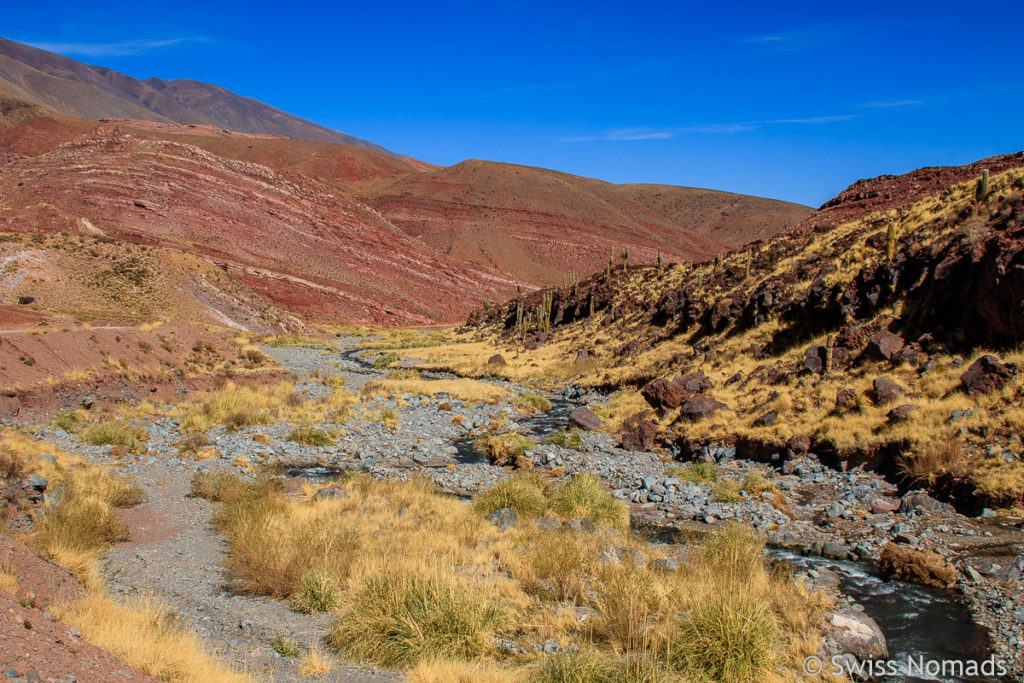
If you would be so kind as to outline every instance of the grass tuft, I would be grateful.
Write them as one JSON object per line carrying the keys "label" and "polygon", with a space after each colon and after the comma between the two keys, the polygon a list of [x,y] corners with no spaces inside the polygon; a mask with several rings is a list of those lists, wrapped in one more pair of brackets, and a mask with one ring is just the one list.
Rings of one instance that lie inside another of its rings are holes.
{"label": "grass tuft", "polygon": [[95,423],[84,429],[79,435],[82,440],[92,445],[107,445],[122,446],[134,454],[143,454],[147,449],[148,433],[143,429],[123,420],[114,420],[114,421]]}
{"label": "grass tuft", "polygon": [[530,472],[515,474],[500,481],[473,497],[473,507],[478,513],[485,515],[500,509],[507,508],[513,510],[522,518],[531,519],[540,516],[548,506],[545,492],[547,484],[540,475]]}
{"label": "grass tuft", "polygon": [[311,446],[322,447],[334,445],[335,441],[331,435],[325,432],[312,427],[299,427],[291,432],[286,438],[287,441],[298,443]]}
{"label": "grass tuft", "polygon": [[629,514],[627,505],[614,497],[600,478],[592,473],[584,472],[575,475],[555,488],[551,494],[551,509],[563,518],[576,519],[586,517],[598,525],[606,525],[624,531],[629,528]]}

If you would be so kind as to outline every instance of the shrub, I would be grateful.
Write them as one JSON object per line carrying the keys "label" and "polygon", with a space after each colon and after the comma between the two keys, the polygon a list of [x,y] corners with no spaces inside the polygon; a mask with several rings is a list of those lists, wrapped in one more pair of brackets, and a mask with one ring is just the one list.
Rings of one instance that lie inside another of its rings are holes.
{"label": "shrub", "polygon": [[744,479],[741,485],[741,489],[746,491],[749,494],[756,495],[768,491],[773,491],[775,488],[775,484],[767,480],[759,472],[750,472]]}
{"label": "shrub", "polygon": [[702,482],[714,482],[718,480],[718,473],[716,465],[712,463],[696,462],[681,468],[679,467],[668,468],[665,473],[685,481],[696,484]]}
{"label": "shrub", "polygon": [[372,363],[372,366],[377,369],[382,369],[390,367],[394,363],[401,359],[399,355],[392,353],[388,353],[377,357]]}
{"label": "shrub", "polygon": [[676,669],[699,680],[713,680],[725,683],[742,683],[762,679],[773,668],[776,627],[774,618],[764,603],[740,592],[729,592],[707,597],[689,612],[673,638],[670,656]]}
{"label": "shrub", "polygon": [[625,503],[615,498],[599,476],[586,472],[574,475],[553,490],[551,496],[551,509],[562,517],[573,519],[587,517],[597,524],[610,526],[625,531],[629,526],[629,512]]}
{"label": "shrub", "polygon": [[323,569],[309,569],[301,577],[293,599],[293,605],[296,611],[308,614],[333,611],[338,607],[340,589],[337,581],[331,573]]}
{"label": "shrub", "polygon": [[283,634],[278,634],[272,640],[270,644],[273,650],[282,657],[297,658],[302,654],[301,646],[292,638]]}
{"label": "shrub", "polygon": [[547,505],[545,494],[546,483],[537,473],[517,473],[478,493],[473,499],[474,509],[481,514],[485,515],[500,509],[510,508],[523,518],[535,518],[543,513]]}
{"label": "shrub", "polygon": [[56,415],[53,422],[56,427],[68,432],[74,432],[87,420],[87,413],[83,410],[78,410],[61,412]]}
{"label": "shrub", "polygon": [[546,658],[530,679],[530,683],[671,683],[679,680],[663,667],[651,656],[638,654],[622,657],[611,656],[594,650],[581,650],[571,653],[558,655]]}
{"label": "shrub", "polygon": [[352,658],[385,666],[411,666],[422,660],[437,659],[472,659],[489,649],[491,635],[503,622],[504,614],[499,605],[446,577],[435,575],[398,574],[371,576],[356,593],[346,614],[335,622],[328,637],[329,644],[344,649]]}
{"label": "shrub", "polygon": [[537,393],[524,391],[517,394],[512,398],[511,403],[521,408],[531,412],[536,411],[547,411],[552,408],[552,404],[548,399]]}
{"label": "shrub", "polygon": [[333,445],[335,442],[331,435],[320,430],[310,427],[301,427],[294,430],[287,436],[285,440],[311,446],[321,447]]}
{"label": "shrub", "polygon": [[535,446],[536,442],[515,432],[507,432],[499,434],[486,434],[473,443],[473,448],[487,457],[491,464],[498,466],[515,465],[517,459],[521,458]]}
{"label": "shrub", "polygon": [[580,449],[582,445],[582,432],[578,429],[574,428],[570,430],[560,430],[552,433],[542,442],[546,444],[556,445],[576,450]]}
{"label": "shrub", "polygon": [[92,445],[108,445],[123,446],[136,455],[145,452],[149,434],[143,429],[123,420],[115,420],[108,422],[104,422],[92,424],[81,432],[80,437],[83,441]]}
{"label": "shrub", "polygon": [[738,502],[743,499],[739,496],[737,484],[732,481],[723,479],[716,483],[712,491],[713,496],[716,501],[724,503],[729,503]]}

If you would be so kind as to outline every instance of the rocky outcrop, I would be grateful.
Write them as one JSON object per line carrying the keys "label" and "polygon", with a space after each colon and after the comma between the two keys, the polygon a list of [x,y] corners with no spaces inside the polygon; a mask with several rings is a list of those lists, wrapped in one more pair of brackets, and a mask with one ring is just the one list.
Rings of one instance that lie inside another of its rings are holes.
{"label": "rocky outcrop", "polygon": [[626,419],[623,424],[623,430],[621,436],[621,444],[623,449],[633,451],[650,451],[654,446],[654,442],[657,431],[657,423],[653,420],[653,411],[643,411]]}
{"label": "rocky outcrop", "polygon": [[710,417],[720,410],[728,408],[725,404],[705,395],[695,395],[684,402],[680,408],[680,420],[691,422],[696,422]]}
{"label": "rocky outcrop", "polygon": [[997,357],[989,354],[979,358],[961,375],[960,379],[962,387],[968,394],[989,393],[1001,389],[1008,381],[1016,376],[1018,372],[1017,366],[1013,364],[1002,364]]}

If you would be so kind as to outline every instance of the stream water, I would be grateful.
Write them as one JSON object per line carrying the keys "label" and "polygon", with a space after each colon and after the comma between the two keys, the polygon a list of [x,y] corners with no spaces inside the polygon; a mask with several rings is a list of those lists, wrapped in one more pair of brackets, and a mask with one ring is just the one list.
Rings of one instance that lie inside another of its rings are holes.
{"label": "stream water", "polygon": [[[910,657],[934,660],[983,661],[991,655],[986,631],[974,622],[967,607],[958,601],[955,594],[901,581],[887,581],[878,576],[873,566],[864,562],[837,561],[816,557],[807,557],[791,551],[772,549],[768,553],[773,559],[785,561],[798,568],[828,568],[840,577],[842,592],[863,606],[865,613],[875,619],[887,637],[891,660],[906,662]],[[907,676],[900,679],[907,681],[995,681],[999,679],[943,677],[922,678]]]}

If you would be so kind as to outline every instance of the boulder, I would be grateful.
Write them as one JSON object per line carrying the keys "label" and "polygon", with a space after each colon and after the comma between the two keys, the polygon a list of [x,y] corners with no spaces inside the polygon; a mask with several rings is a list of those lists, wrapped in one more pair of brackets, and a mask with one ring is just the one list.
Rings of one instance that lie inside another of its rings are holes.
{"label": "boulder", "polygon": [[570,426],[589,431],[595,431],[601,428],[603,424],[602,420],[592,412],[589,408],[581,406],[570,412],[568,416],[568,421]]}
{"label": "boulder", "polygon": [[506,361],[501,354],[495,354],[489,358],[487,362],[488,365],[506,365]]}
{"label": "boulder", "polygon": [[900,505],[881,499],[875,499],[871,501],[871,510],[872,514],[883,514],[897,511]]}
{"label": "boulder", "polygon": [[870,337],[864,352],[864,357],[874,360],[883,361],[881,360],[892,361],[897,360],[897,354],[905,347],[905,340],[901,337],[887,330],[883,330]]}
{"label": "boulder", "polygon": [[856,392],[851,389],[847,388],[839,390],[836,395],[835,412],[838,414],[843,414],[859,409],[859,402]]}
{"label": "boulder", "polygon": [[998,571],[993,574],[993,578],[1000,581],[1013,581],[1024,582],[1024,552],[1002,567]]}
{"label": "boulder", "polygon": [[724,404],[710,397],[703,395],[697,395],[688,399],[682,404],[680,414],[680,419],[692,422],[695,422],[709,417],[719,410],[728,407]]}
{"label": "boulder", "polygon": [[821,374],[825,368],[825,361],[827,352],[825,347],[817,346],[806,348],[803,361],[801,366],[803,371],[804,370],[814,374]]}
{"label": "boulder", "polygon": [[887,417],[890,423],[897,423],[904,422],[910,419],[913,413],[921,409],[917,404],[903,404],[892,409],[888,412]]}
{"label": "boulder", "polygon": [[764,427],[774,425],[778,420],[778,414],[776,410],[771,410],[757,417],[753,422],[753,426]]}
{"label": "boulder", "polygon": [[679,377],[677,381],[689,392],[693,394],[701,393],[711,388],[711,383],[709,379],[701,369],[696,372]]}
{"label": "boulder", "polygon": [[648,451],[653,448],[657,431],[657,425],[653,419],[653,411],[643,411],[626,419],[623,424],[623,431],[621,437],[621,447],[626,450],[633,451]]}
{"label": "boulder", "polygon": [[670,410],[678,407],[692,394],[686,388],[680,376],[670,379],[662,378],[650,383],[641,390],[641,395],[653,408],[661,410]]}
{"label": "boulder", "polygon": [[17,303],[20,305],[25,305],[32,304],[35,300],[35,296],[24,295],[17,298]]}
{"label": "boulder", "polygon": [[799,457],[809,452],[810,448],[810,441],[809,437],[796,435],[787,440],[787,453],[789,457]]}
{"label": "boulder", "polygon": [[1014,364],[1002,364],[997,357],[989,354],[981,357],[977,360],[962,374],[960,378],[963,389],[969,394],[989,393],[1001,389],[1007,382],[1018,374],[1018,367]]}
{"label": "boulder", "polygon": [[894,543],[888,543],[883,549],[879,559],[879,571],[884,578],[904,580],[938,588],[947,588],[957,580],[957,571],[947,560],[937,553],[926,550],[920,550]]}
{"label": "boulder", "polygon": [[518,516],[516,512],[509,508],[501,508],[485,516],[484,519],[490,522],[500,529],[505,530],[514,526],[518,521]]}
{"label": "boulder", "polygon": [[833,628],[832,638],[842,653],[852,655],[862,661],[888,658],[889,652],[885,636],[878,624],[864,613],[850,609],[844,609],[832,615],[831,624]]}
{"label": "boulder", "polygon": [[900,505],[900,512],[907,512],[913,510],[919,510],[932,513],[949,514],[955,513],[955,509],[952,505],[938,501],[923,490],[918,490],[909,492],[902,497]]}
{"label": "boulder", "polygon": [[876,404],[881,405],[891,402],[906,391],[904,388],[889,378],[882,376],[874,379],[873,384],[875,399]]}

